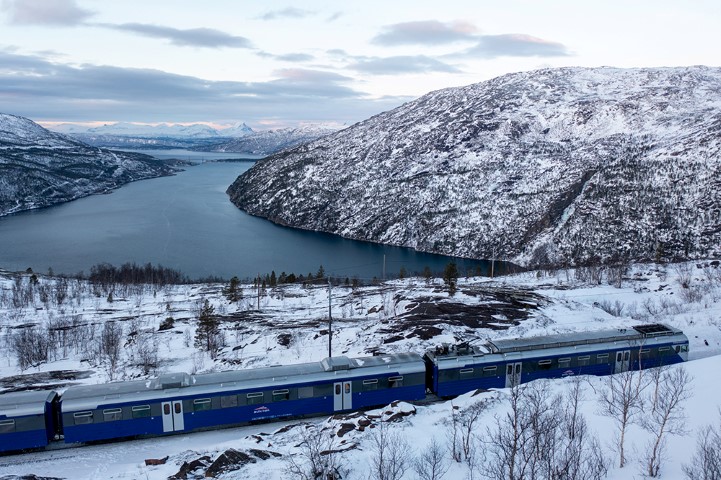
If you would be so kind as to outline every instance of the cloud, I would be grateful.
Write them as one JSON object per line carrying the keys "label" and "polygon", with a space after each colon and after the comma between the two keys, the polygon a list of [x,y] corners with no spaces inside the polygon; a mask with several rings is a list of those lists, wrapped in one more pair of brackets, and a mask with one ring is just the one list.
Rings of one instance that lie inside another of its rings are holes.
{"label": "cloud", "polygon": [[456,73],[460,73],[459,69],[443,62],[423,55],[411,56],[373,57],[360,57],[354,62],[349,64],[348,68],[365,73],[381,75],[423,73],[435,72]]}
{"label": "cloud", "polygon": [[314,60],[315,58],[313,55],[304,53],[297,53],[273,54],[268,52],[260,51],[256,54],[263,58],[275,59],[276,60],[290,62],[306,62]]}
{"label": "cloud", "polygon": [[160,38],[170,41],[171,44],[179,46],[187,46],[207,48],[220,48],[224,47],[233,48],[253,48],[252,42],[246,38],[241,36],[234,36],[219,30],[206,28],[180,29],[164,26],[150,24],[132,23],[126,23],[124,24],[95,24],[98,26],[137,34],[149,37]]}
{"label": "cloud", "polygon": [[460,42],[472,42],[476,44],[462,51],[447,56],[447,58],[457,58],[461,57],[490,59],[504,56],[523,57],[546,57],[567,56],[572,55],[565,45],[524,34],[512,34],[484,35],[471,23],[459,21],[445,23],[435,20],[400,23],[386,26],[370,41],[375,44],[386,46],[411,45],[429,46],[450,44]]}
{"label": "cloud", "polygon": [[338,11],[328,16],[326,19],[327,22],[332,22],[337,20],[344,15],[344,12],[340,11]]}
{"label": "cloud", "polygon": [[88,18],[92,16],[93,12],[79,7],[74,0],[3,0],[2,5],[2,9],[8,12],[10,22],[15,24],[30,25],[73,26],[83,23]]}
{"label": "cloud", "polygon": [[461,56],[489,59],[505,56],[524,57],[547,57],[568,56],[572,55],[566,46],[560,43],[549,41],[528,35],[522,34],[503,34],[501,35],[484,35],[479,37],[478,43],[474,46],[458,54]]}
{"label": "cloud", "polygon": [[375,44],[389,46],[417,44],[415,45],[436,45],[452,43],[463,41],[472,41],[476,39],[477,27],[467,22],[459,21],[447,23],[433,20],[429,21],[418,21],[401,23],[385,26],[382,32],[370,41]]}
{"label": "cloud", "polygon": [[90,121],[101,120],[153,122],[158,121],[189,122],[222,119],[237,119],[255,123],[270,119],[283,119],[289,122],[308,121],[336,121],[342,123],[358,121],[398,105],[408,99],[404,97],[373,99],[364,93],[348,86],[351,78],[331,72],[307,69],[286,69],[275,72],[272,80],[264,82],[213,81],[155,70],[93,65],[73,66],[50,62],[40,56],[24,55],[0,50],[0,104],[4,113],[12,113],[37,120]]}
{"label": "cloud", "polygon": [[315,12],[307,10],[300,9],[292,7],[290,7],[283,9],[270,11],[257,18],[264,20],[273,20],[281,18],[303,18],[315,14]]}

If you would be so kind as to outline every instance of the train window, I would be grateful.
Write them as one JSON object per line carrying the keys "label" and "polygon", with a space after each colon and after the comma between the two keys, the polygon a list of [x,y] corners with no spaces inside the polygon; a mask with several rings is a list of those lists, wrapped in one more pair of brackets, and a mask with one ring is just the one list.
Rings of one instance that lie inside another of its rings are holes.
{"label": "train window", "polygon": [[521,364],[519,363],[518,362],[515,366],[515,374],[517,375],[521,373]]}
{"label": "train window", "polygon": [[678,353],[680,352],[680,346],[676,345],[678,346],[675,346],[675,352]]}
{"label": "train window", "polygon": [[544,360],[542,360],[538,362],[539,369],[543,370],[547,370],[551,368],[552,364],[552,360],[548,359]]}
{"label": "train window", "polygon": [[497,371],[497,366],[488,366],[483,368],[483,375],[486,376],[495,376]]}
{"label": "train window", "polygon": [[559,368],[570,368],[571,358],[561,358],[559,359],[558,360]]}
{"label": "train window", "polygon": [[347,382],[344,385],[344,393],[347,394],[351,393],[351,383]]}
{"label": "train window", "polygon": [[133,406],[131,410],[133,418],[146,418],[151,417],[151,410],[149,405],[142,405],[138,406]]}
{"label": "train window", "polygon": [[624,361],[629,361],[630,357],[630,352],[626,351],[624,354]]}
{"label": "train window", "polygon": [[8,420],[4,420],[0,421],[0,434],[7,433],[11,433],[15,432],[15,420],[13,419],[6,419]]}
{"label": "train window", "polygon": [[513,366],[512,364],[508,364],[507,367],[507,375],[511,375],[513,372]]}
{"label": "train window", "polygon": [[587,355],[583,356],[579,356],[578,359],[578,365],[581,366],[588,366],[590,362],[590,355]]}
{"label": "train window", "polygon": [[[211,409],[212,408],[211,399],[209,398],[205,398],[201,399],[197,399],[193,400],[193,410],[196,411],[206,411]],[[179,413],[181,412],[176,412]]]}
{"label": "train window", "polygon": [[264,402],[264,394],[261,392],[256,392],[252,393],[248,393],[246,396],[248,405],[261,404]]}
{"label": "train window", "polygon": [[641,354],[639,355],[646,355],[646,356],[650,353],[650,349],[646,348],[647,349],[640,349],[639,353]]}
{"label": "train window", "polygon": [[671,347],[667,346],[661,346],[663,347],[659,347],[659,352],[662,354],[667,354],[671,349]]}
{"label": "train window", "polygon": [[76,425],[89,424],[93,423],[93,413],[89,411],[84,412],[77,412],[73,414],[74,418],[74,424]]}
{"label": "train window", "polygon": [[225,396],[221,396],[220,400],[220,404],[221,408],[226,408],[237,407],[238,405],[238,399],[237,395],[229,395]]}
{"label": "train window", "polygon": [[274,390],[272,393],[274,403],[276,401],[282,401],[289,400],[290,394],[289,396],[289,391],[288,389],[285,389],[281,390]]}
{"label": "train window", "polygon": [[608,353],[604,353],[602,354],[597,354],[596,359],[597,357],[597,364],[609,363],[608,362],[609,355]]}
{"label": "train window", "polygon": [[376,379],[366,379],[368,380],[363,380],[363,390],[366,391],[377,390],[378,384],[378,380]]}
{"label": "train window", "polygon": [[115,421],[122,420],[122,409],[118,408],[113,409],[107,409],[103,410],[103,418],[105,422]]}
{"label": "train window", "polygon": [[163,414],[166,415],[170,415],[171,413],[170,405],[171,404],[167,403],[163,405]]}
{"label": "train window", "polygon": [[174,402],[174,413],[177,414],[181,414],[182,412],[182,403],[178,401]]}
{"label": "train window", "polygon": [[311,385],[306,387],[299,387],[298,390],[298,398],[301,399],[308,398],[312,398],[314,395],[314,389]]}
{"label": "train window", "polygon": [[623,357],[623,352],[617,352],[616,356],[616,360],[617,362],[621,362]]}
{"label": "train window", "polygon": [[688,345],[682,345],[681,348],[681,352],[688,352]]}
{"label": "train window", "polygon": [[394,376],[388,378],[389,386],[389,388],[397,388],[403,386],[403,376]]}
{"label": "train window", "polygon": [[460,373],[460,377],[461,379],[473,377],[474,369],[472,368],[467,368],[465,369],[461,369],[459,373]]}
{"label": "train window", "polygon": [[336,384],[338,385],[335,385],[335,395],[340,395],[341,393],[341,388],[340,384]]}

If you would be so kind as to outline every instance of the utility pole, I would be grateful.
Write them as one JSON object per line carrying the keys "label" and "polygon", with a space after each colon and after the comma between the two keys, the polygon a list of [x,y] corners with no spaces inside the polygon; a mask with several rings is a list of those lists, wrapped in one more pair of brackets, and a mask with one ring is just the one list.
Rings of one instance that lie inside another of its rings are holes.
{"label": "utility pole", "polygon": [[261,284],[260,286],[261,279],[260,275],[258,272],[257,289],[257,310],[260,310],[260,290]]}
{"label": "utility pole", "polygon": [[331,299],[331,279],[329,275],[328,280],[328,303],[329,325],[329,336],[328,353],[328,357],[331,358],[332,356],[332,322]]}

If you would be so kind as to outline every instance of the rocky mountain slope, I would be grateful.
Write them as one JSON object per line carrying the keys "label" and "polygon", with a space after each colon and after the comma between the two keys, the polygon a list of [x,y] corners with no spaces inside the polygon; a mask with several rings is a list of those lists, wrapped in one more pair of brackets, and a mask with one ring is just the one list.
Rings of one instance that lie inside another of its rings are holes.
{"label": "rocky mountain slope", "polygon": [[258,155],[269,155],[279,151],[312,141],[335,132],[337,128],[321,125],[308,125],[294,128],[284,128],[272,130],[253,132],[238,138],[234,138],[205,150],[219,152],[240,153]]}
{"label": "rocky mountain slope", "polygon": [[61,134],[50,132],[28,119],[6,114],[0,114],[0,216],[25,210],[52,205],[96,193],[104,192],[131,181],[171,174],[175,170],[166,164],[146,155],[105,150],[93,147]]}
{"label": "rocky mountain slope", "polygon": [[502,258],[525,264],[560,264],[631,259],[640,260],[721,256],[721,69],[703,67],[646,69],[584,68],[549,69],[508,75],[468,86],[432,92],[414,101],[309,144],[266,158],[240,177],[227,189],[231,199],[241,209],[284,225],[339,234],[346,237],[405,246],[431,252],[481,258]]}

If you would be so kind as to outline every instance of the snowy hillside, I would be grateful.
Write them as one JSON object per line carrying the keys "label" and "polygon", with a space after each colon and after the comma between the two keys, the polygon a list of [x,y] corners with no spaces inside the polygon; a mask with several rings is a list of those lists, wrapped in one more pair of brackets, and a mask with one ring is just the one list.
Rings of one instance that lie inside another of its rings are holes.
{"label": "snowy hillside", "polygon": [[131,181],[172,174],[173,168],[146,155],[111,151],[93,147],[61,134],[50,132],[28,119],[6,114],[0,114],[0,216],[25,210],[52,205],[97,193],[102,193]]}
{"label": "snowy hillside", "polygon": [[239,138],[235,138],[211,147],[209,151],[263,155],[268,155],[309,142],[336,132],[338,128],[322,125],[306,125],[294,128],[286,128],[263,131],[253,132]]}
{"label": "snowy hillside", "polygon": [[[0,363],[0,385],[3,390],[40,386],[61,389],[66,385],[148,377],[157,373],[183,371],[191,373],[321,360],[327,351],[328,294],[326,285],[285,285],[259,291],[252,285],[241,285],[238,301],[229,302],[225,285],[146,286],[88,282],[28,274],[0,274],[0,314],[5,362]],[[458,292],[451,298],[440,280],[412,278],[366,287],[335,286],[332,293],[334,353],[360,357],[371,352],[419,352],[443,342],[469,341],[474,345],[492,339],[625,327],[642,323],[663,322],[683,330],[690,339],[689,361],[682,366],[692,377],[685,390],[691,395],[680,405],[685,431],[668,435],[659,478],[678,480],[686,478],[682,467],[691,464],[697,437],[707,425],[721,426],[716,378],[721,367],[721,267],[716,260],[673,265],[637,265],[626,271],[589,268],[551,272],[529,272],[499,279],[479,278],[460,279]],[[372,474],[380,432],[399,442],[407,456],[402,479],[422,478],[409,461],[421,459],[435,441],[440,461],[448,471],[442,478],[493,478],[492,435],[510,410],[509,389],[505,389],[424,405],[397,404],[363,414],[291,421],[167,437],[0,457],[0,476],[29,474],[78,479],[165,479],[184,470],[187,478],[202,478],[209,473],[218,478],[298,478],[288,472],[294,462],[303,466],[308,455],[301,442],[309,435],[322,441],[318,448],[335,451],[332,458],[345,479],[378,478]],[[530,383],[524,401],[537,391],[540,406],[552,408],[538,419],[561,418],[551,406],[566,405],[578,391],[578,418],[586,425],[584,458],[598,459],[609,470],[596,478],[628,480],[642,477],[649,443],[655,438],[639,419],[628,427],[625,443],[627,465],[618,467],[614,420],[601,414],[601,399],[610,378],[581,377]],[[199,303],[207,299],[221,320],[224,345],[214,357],[193,347]],[[20,371],[17,359],[17,338],[63,330],[63,342],[49,349],[47,358]],[[118,332],[123,346],[115,363],[97,348],[101,333],[111,330]],[[453,458],[453,418],[457,420],[456,462]],[[648,412],[654,389],[650,386],[643,390]],[[146,466],[143,460],[167,458],[165,464]],[[471,428],[466,426],[474,411],[478,413]],[[218,474],[218,459],[228,462]]]}
{"label": "snowy hillside", "polygon": [[713,257],[721,255],[721,95],[721,69],[702,67],[645,69],[585,68],[548,69],[507,75],[470,86],[437,91],[307,145],[275,154],[242,175],[228,190],[231,200],[241,209],[284,225],[339,234],[345,237],[410,247],[423,251],[479,258],[501,258],[526,265],[581,264],[603,261]]}

